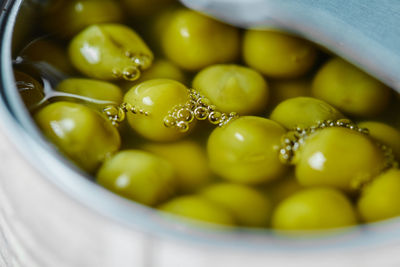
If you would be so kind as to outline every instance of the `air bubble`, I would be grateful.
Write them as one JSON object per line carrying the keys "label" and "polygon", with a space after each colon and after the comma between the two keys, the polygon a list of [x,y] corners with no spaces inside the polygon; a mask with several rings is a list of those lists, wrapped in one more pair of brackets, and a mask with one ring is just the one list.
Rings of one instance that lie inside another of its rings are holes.
{"label": "air bubble", "polygon": [[136,67],[127,67],[123,70],[122,75],[123,79],[127,80],[128,81],[134,81],[138,79],[139,79],[140,75],[140,70]]}
{"label": "air bubble", "polygon": [[194,112],[196,119],[200,120],[204,120],[207,119],[207,118],[209,114],[208,110],[204,107],[197,107],[194,111]]}
{"label": "air bubble", "polygon": [[112,117],[117,116],[119,112],[117,107],[115,106],[106,106],[103,110],[103,111],[107,116]]}
{"label": "air bubble", "polygon": [[112,73],[115,78],[121,78],[122,75],[121,70],[114,68],[112,71]]}
{"label": "air bubble", "polygon": [[187,108],[182,108],[178,110],[177,114],[177,118],[184,121],[188,122],[192,122],[194,118],[194,115],[192,111]]}
{"label": "air bubble", "polygon": [[171,127],[175,126],[175,119],[171,116],[166,116],[164,119],[164,124],[167,128],[171,128]]}
{"label": "air bubble", "polygon": [[187,132],[189,129],[189,124],[183,121],[179,121],[181,122],[178,122],[176,126],[177,126],[180,132]]}
{"label": "air bubble", "polygon": [[209,114],[209,121],[213,124],[219,124],[221,122],[222,118],[222,113],[217,111],[214,111]]}
{"label": "air bubble", "polygon": [[143,55],[141,55],[131,56],[131,59],[135,64],[136,65],[143,69],[147,69],[151,66],[152,62],[152,58],[150,56],[141,54]]}

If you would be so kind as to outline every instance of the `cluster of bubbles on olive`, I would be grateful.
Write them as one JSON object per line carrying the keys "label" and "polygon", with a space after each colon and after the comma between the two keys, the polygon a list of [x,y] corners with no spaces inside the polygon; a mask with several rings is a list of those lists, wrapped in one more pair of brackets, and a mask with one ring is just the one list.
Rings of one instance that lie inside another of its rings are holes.
{"label": "cluster of bubbles on olive", "polygon": [[[305,142],[307,138],[308,138],[316,132],[323,129],[331,127],[341,127],[349,129],[358,132],[367,136],[370,134],[368,129],[360,127],[355,123],[348,119],[339,119],[337,120],[326,120],[318,122],[316,125],[309,127],[296,127],[288,132],[282,137],[279,152],[279,157],[281,162],[288,165],[294,165],[296,153]],[[375,141],[376,145],[381,149],[384,155],[385,159],[385,163],[384,170],[392,168],[398,168],[399,164],[396,160],[393,150],[390,147]]]}
{"label": "cluster of bubbles on olive", "polygon": [[115,68],[112,71],[114,77],[117,78],[122,78],[125,80],[130,81],[134,81],[139,79],[141,75],[141,70],[149,68],[152,62],[152,58],[147,55],[139,53],[139,54],[132,52],[128,50],[124,52],[126,57],[127,57],[131,60],[132,64],[131,66],[127,66],[122,70]]}
{"label": "cluster of bubbles on olive", "polygon": [[[200,121],[208,119],[209,122],[220,127],[225,125],[234,119],[240,116],[235,112],[226,113],[218,111],[216,106],[211,104],[210,100],[202,95],[194,89],[189,89],[189,98],[187,102],[173,107],[164,118],[164,125],[169,128],[175,128],[181,132],[187,132],[190,128],[190,124],[194,122],[195,119]],[[131,112],[134,114],[139,114],[149,116],[150,114],[142,109],[139,109],[128,103],[123,103],[119,106],[109,105],[104,108],[103,112],[113,124],[116,126],[124,120],[127,112]]]}

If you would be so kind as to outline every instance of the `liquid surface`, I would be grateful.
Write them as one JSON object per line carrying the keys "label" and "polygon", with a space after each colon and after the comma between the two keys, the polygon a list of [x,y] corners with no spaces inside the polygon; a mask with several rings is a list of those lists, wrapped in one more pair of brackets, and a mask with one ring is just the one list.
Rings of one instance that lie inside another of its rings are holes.
{"label": "liquid surface", "polygon": [[154,10],[144,1],[82,0],[66,1],[56,0],[41,8],[43,23],[39,25],[34,39],[25,44],[14,60],[16,84],[23,100],[43,133],[59,152],[92,176],[95,182],[121,196],[166,212],[196,220],[232,226],[271,228],[283,230],[304,230],[343,227],[400,216],[400,211],[393,203],[400,203],[398,162],[400,139],[400,95],[379,81],[341,59],[322,50],[315,44],[278,31],[239,29],[186,9],[173,1],[153,0]]}

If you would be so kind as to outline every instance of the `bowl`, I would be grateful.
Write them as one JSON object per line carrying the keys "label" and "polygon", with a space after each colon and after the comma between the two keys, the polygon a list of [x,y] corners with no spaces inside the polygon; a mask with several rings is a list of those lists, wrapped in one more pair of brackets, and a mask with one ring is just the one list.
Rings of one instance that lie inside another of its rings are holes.
{"label": "bowl", "polygon": [[240,228],[234,229],[182,221],[149,208],[117,196],[94,183],[84,174],[55,152],[42,136],[20,98],[16,89],[12,66],[14,60],[12,51],[28,32],[37,19],[34,6],[42,1],[4,0],[2,4],[0,23],[0,227],[0,266],[11,267],[23,266],[36,267],[129,267],[133,266],[176,267],[213,267],[226,265],[231,267],[286,266],[326,267],[331,266],[400,266],[400,219],[396,218],[377,223],[322,232],[300,237],[283,236],[272,231]]}

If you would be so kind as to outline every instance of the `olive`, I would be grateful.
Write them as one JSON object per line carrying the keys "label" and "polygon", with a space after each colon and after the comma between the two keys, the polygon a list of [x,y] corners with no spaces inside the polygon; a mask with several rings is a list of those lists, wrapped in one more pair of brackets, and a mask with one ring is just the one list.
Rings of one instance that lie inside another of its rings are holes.
{"label": "olive", "polygon": [[85,170],[91,173],[95,171],[103,161],[117,151],[120,146],[120,137],[116,128],[103,116],[99,113],[87,107],[80,104],[60,101],[51,104],[43,108],[36,113],[34,117],[38,125],[42,131],[63,153],[80,167]]}
{"label": "olive", "polygon": [[61,7],[59,7],[52,12],[49,12],[47,17],[44,20],[43,27],[52,33],[54,33],[62,37],[69,38],[73,36],[88,26],[100,23],[121,23],[123,20],[123,12],[118,1],[112,0],[72,0],[63,2]]}
{"label": "olive", "polygon": [[173,108],[177,105],[186,103],[189,99],[189,90],[182,84],[176,81],[165,79],[152,79],[134,86],[124,95],[124,102],[138,109],[148,113],[148,117],[139,113],[135,114],[131,112],[128,112],[127,116],[129,124],[137,133],[146,138],[153,141],[173,141],[181,138],[185,136],[188,132],[181,132],[174,128],[167,128],[164,124],[164,119]]}
{"label": "olive", "polygon": [[355,210],[350,202],[345,195],[335,189],[319,187],[316,187],[302,190],[285,199],[278,205],[273,214],[272,221],[272,227],[281,230],[305,230],[324,229],[341,227],[355,225],[357,221]]}
{"label": "olive", "polygon": [[274,121],[259,117],[249,116],[244,116],[230,122],[226,126],[217,128],[212,132],[208,140],[207,150],[211,168],[216,174],[229,181],[247,184],[258,184],[270,181],[278,178],[282,176],[287,168],[279,161],[278,154],[278,148],[281,138],[285,133],[285,129]]}
{"label": "olive", "polygon": [[385,158],[381,149],[366,135],[347,128],[339,127],[330,127],[318,131],[307,138],[301,147],[296,159],[296,176],[300,184],[307,186],[329,186],[351,192],[359,188],[364,184],[370,181],[381,172],[385,165]]}
{"label": "olive", "polygon": [[294,78],[299,77],[307,73],[314,66],[317,56],[317,50],[313,45],[306,41],[290,35],[276,31],[256,30],[247,30],[244,35],[243,44],[243,58],[247,65],[267,76],[273,78]]}
{"label": "olive", "polygon": [[151,206],[159,204],[171,197],[175,193],[176,183],[174,168],[165,160],[157,156],[150,153],[138,150],[125,150],[119,152],[105,162],[98,171],[96,181],[104,187],[117,194],[140,203]]}
{"label": "olive", "polygon": [[91,79],[79,78],[70,78],[64,80],[57,85],[56,90],[62,92],[63,92],[75,95],[82,96],[90,103],[91,102],[101,101],[110,102],[116,104],[120,104],[122,101],[122,92],[120,88],[114,84],[103,81]]}
{"label": "olive", "polygon": [[391,148],[397,159],[400,160],[400,131],[397,129],[391,126],[381,122],[369,121],[365,121],[358,124],[359,127],[368,129],[370,136],[380,143],[385,145]]}
{"label": "olive", "polygon": [[21,97],[27,107],[30,108],[35,106],[43,100],[44,96],[43,86],[35,79],[29,75],[25,73],[18,71],[14,70],[14,74],[16,85],[16,86]]}
{"label": "olive", "polygon": [[185,140],[172,143],[146,143],[140,147],[169,161],[176,171],[178,183],[177,187],[180,192],[187,193],[193,192],[203,187],[210,182],[211,173],[208,164],[207,156],[205,150],[197,143],[193,141]]}
{"label": "olive", "polygon": [[183,196],[177,197],[164,204],[159,207],[160,210],[177,215],[189,218],[206,222],[211,223],[226,225],[235,225],[234,219],[228,211],[214,203],[206,199],[199,196],[193,195]]}
{"label": "olive", "polygon": [[213,65],[206,68],[199,72],[195,77],[193,83],[193,87],[206,97],[223,112],[236,112],[242,115],[245,115],[258,113],[266,109],[269,94],[268,85],[261,74],[249,68],[231,64],[232,65],[224,65]]}
{"label": "olive", "polygon": [[400,215],[400,169],[391,169],[377,177],[369,184],[364,187],[357,204],[358,210],[362,218],[366,222],[371,222],[386,219]]}
{"label": "olive", "polygon": [[200,194],[207,199],[217,204],[230,212],[238,225],[252,227],[267,227],[268,225],[272,210],[272,206],[270,200],[265,196],[253,188],[243,185],[227,183],[222,183],[218,184],[212,185],[203,190]]}
{"label": "olive", "polygon": [[140,71],[150,67],[153,59],[153,54],[138,34],[129,27],[119,24],[95,24],[86,28],[73,38],[69,46],[69,55],[72,63],[82,73],[91,78],[106,80],[124,79],[127,80],[137,80],[140,76]]}
{"label": "olive", "polygon": [[162,45],[165,56],[182,68],[191,71],[197,71],[212,64],[233,62],[237,59],[239,52],[239,48],[240,38],[238,29],[222,23],[191,10],[177,10],[166,26],[162,39]]}
{"label": "olive", "polygon": [[321,100],[309,97],[294,97],[286,100],[280,103],[272,112],[270,116],[271,119],[278,122],[284,126],[288,129],[292,129],[296,127],[308,127],[316,125],[319,122],[327,120],[334,120],[344,118],[344,116],[336,109],[327,103]]}
{"label": "olive", "polygon": [[387,106],[391,97],[390,89],[379,81],[365,73],[349,63],[339,58],[333,58],[320,68],[314,79],[312,86],[312,94],[316,97],[321,99],[329,103],[345,113],[350,115],[363,117],[374,116],[382,112]]}

